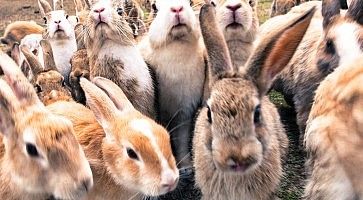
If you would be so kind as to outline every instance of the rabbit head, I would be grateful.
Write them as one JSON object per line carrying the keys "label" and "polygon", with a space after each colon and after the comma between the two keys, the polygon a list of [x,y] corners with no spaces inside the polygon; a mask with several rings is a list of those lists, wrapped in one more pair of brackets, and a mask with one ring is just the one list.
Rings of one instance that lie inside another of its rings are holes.
{"label": "rabbit head", "polygon": [[298,5],[296,1],[297,0],[274,0],[272,3],[270,14],[270,17],[274,17],[274,16],[286,14],[288,12],[295,6]]}
{"label": "rabbit head", "polygon": [[81,78],[81,85],[85,93],[88,104],[105,133],[105,137],[102,144],[103,159],[108,170],[112,175],[115,182],[133,191],[137,191],[149,196],[158,196],[174,190],[178,183],[179,175],[171,148],[170,139],[169,135],[166,130],[151,119],[143,115],[134,108],[121,89],[116,84],[109,80],[101,77],[96,77],[93,79],[94,85],[85,78]]}
{"label": "rabbit head", "polygon": [[363,52],[363,11],[362,13],[363,0],[354,0],[350,5],[345,15],[340,14],[340,2],[337,0],[323,0],[322,5],[323,27],[324,33],[320,42],[317,57],[317,67],[323,74],[327,74],[332,71],[341,64],[349,61],[361,56]]}
{"label": "rabbit head", "polygon": [[155,47],[161,46],[175,41],[188,42],[194,42],[198,40],[200,36],[199,26],[197,20],[188,0],[177,0],[173,1],[163,0],[156,0],[154,6],[157,13],[155,18],[151,24],[148,35],[149,35],[151,45]]}
{"label": "rabbit head", "polygon": [[95,50],[101,47],[104,41],[109,40],[118,43],[126,45],[130,45],[134,43],[132,31],[127,21],[126,22],[127,17],[126,15],[123,1],[111,0],[94,0],[87,19],[85,25],[85,43],[87,48],[91,46],[94,47]]}
{"label": "rabbit head", "polygon": [[43,40],[39,42],[42,48],[44,60],[44,68],[42,68],[41,63],[37,59],[34,54],[32,54],[26,46],[22,46],[21,49],[22,52],[25,56],[31,68],[34,75],[34,79],[33,84],[40,99],[46,106],[56,101],[63,100],[68,101],[72,99],[70,92],[66,86],[63,76],[58,72],[54,61],[53,52],[50,44],[48,40]]}
{"label": "rabbit head", "polygon": [[217,7],[217,16],[219,25],[223,31],[226,41],[233,39],[247,40],[248,36],[253,38],[245,42],[253,41],[254,37],[255,37],[258,25],[257,8],[257,0],[212,0],[211,3]]}
{"label": "rabbit head", "polygon": [[54,39],[63,39],[74,38],[75,36],[74,29],[72,25],[68,19],[68,16],[64,10],[52,10],[50,4],[45,0],[38,0],[39,7],[45,23],[47,26],[46,32],[44,34],[45,38]]}
{"label": "rabbit head", "polygon": [[207,4],[202,7],[200,15],[200,21],[202,33],[210,64],[210,81],[211,93],[207,102],[207,106],[200,116],[205,123],[204,131],[210,136],[207,147],[211,152],[215,166],[221,171],[244,173],[252,170],[259,166],[263,158],[264,153],[269,144],[268,139],[271,129],[266,127],[271,125],[271,117],[269,111],[269,104],[263,103],[267,101],[265,96],[274,78],[288,63],[304,35],[312,17],[313,9],[289,23],[283,29],[276,32],[263,39],[257,47],[246,64],[245,71],[238,73],[233,73],[227,45],[217,24],[215,9],[211,4]]}
{"label": "rabbit head", "polygon": [[33,193],[52,194],[55,198],[68,199],[79,199],[92,187],[93,181],[91,169],[82,149],[75,138],[72,123],[68,120],[64,118],[50,113],[39,100],[32,86],[26,79],[16,64],[7,56],[3,53],[0,53],[0,65],[4,72],[5,78],[0,80],[1,87],[0,92],[1,97],[0,104],[1,117],[0,124],[0,131],[4,138],[3,142],[5,146],[5,154],[3,160],[5,163],[2,167],[3,172],[10,174],[12,182],[18,187],[29,193]]}

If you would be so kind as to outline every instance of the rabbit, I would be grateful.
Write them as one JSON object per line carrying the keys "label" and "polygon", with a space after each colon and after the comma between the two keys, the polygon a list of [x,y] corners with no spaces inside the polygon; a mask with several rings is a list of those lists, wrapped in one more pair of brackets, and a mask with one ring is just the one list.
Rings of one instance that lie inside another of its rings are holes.
{"label": "rabbit", "polygon": [[65,79],[65,83],[68,84],[68,80],[71,68],[70,64],[70,60],[72,56],[77,49],[77,44],[75,36],[74,28],[67,18],[68,16],[64,10],[56,10],[52,11],[50,4],[45,0],[38,0],[39,7],[42,15],[47,25],[47,29],[43,34],[43,38],[49,40],[51,44],[53,50],[56,66],[58,70],[62,75]]}
{"label": "rabbit", "polygon": [[[363,34],[363,13],[360,11],[363,0],[359,0],[353,1],[348,10],[341,13],[340,9],[341,7],[338,0],[323,0],[321,12],[322,18],[314,18],[313,26],[309,26],[308,33],[304,38],[291,61],[275,81],[273,88],[281,92],[286,96],[292,97],[293,102],[297,115],[297,123],[299,127],[301,142],[305,131],[306,121],[308,118],[311,107],[313,101],[314,93],[320,82],[340,64],[357,57],[362,56]],[[284,20],[278,21],[282,24]]]}
{"label": "rabbit", "polygon": [[65,83],[64,78],[57,70],[54,59],[53,54],[52,48],[50,42],[47,40],[41,40],[40,43],[44,56],[44,68],[42,68],[41,64],[37,58],[30,51],[26,46],[22,46],[21,49],[22,52],[25,56],[31,68],[34,75],[34,79],[33,84],[39,98],[42,102],[46,106],[60,100],[67,101],[73,101],[71,94]]}
{"label": "rabbit", "polygon": [[74,136],[74,130],[71,121],[63,117],[50,113],[37,97],[36,93],[19,68],[6,54],[0,52],[0,65],[4,72],[5,76],[0,82],[0,113],[1,117],[0,124],[0,139],[1,143],[0,158],[0,195],[2,200],[15,200],[22,199],[33,200],[46,199],[51,197],[59,199],[80,199],[92,188],[93,184],[92,172],[89,164],[81,147]]}
{"label": "rabbit", "polygon": [[87,50],[85,49],[81,49],[76,52],[73,56],[71,60],[72,72],[71,70],[70,79],[70,84],[72,96],[75,101],[80,103],[84,105],[86,104],[86,101],[84,92],[81,87],[79,82],[81,77],[83,77],[89,79],[90,77],[89,65],[89,61],[87,57]]}
{"label": "rabbit", "polygon": [[90,66],[90,78],[101,76],[109,79],[116,83],[125,93],[128,98],[133,104],[137,110],[146,115],[155,119],[157,115],[155,111],[155,97],[154,84],[151,73],[135,43],[131,29],[126,19],[123,2],[115,0],[100,0],[93,2],[85,27],[85,31],[84,39]]}
{"label": "rabbit", "polygon": [[279,15],[283,15],[287,13],[295,6],[299,5],[301,2],[301,0],[273,0],[272,5],[271,3],[270,17],[274,17]]}
{"label": "rabbit", "polygon": [[363,122],[363,90],[361,86],[363,79],[363,58],[361,55],[359,58],[350,60],[340,64],[337,68],[322,81],[316,91],[315,97],[307,123],[304,142],[308,155],[307,167],[310,174],[305,190],[304,199],[311,200],[340,200],[363,199],[363,179],[361,175],[361,171],[363,163],[362,150],[363,142],[362,138]]}
{"label": "rabbit", "polygon": [[127,20],[132,30],[135,40],[139,40],[144,36],[147,31],[147,29],[145,24],[143,21],[143,17],[138,10],[138,8],[134,7],[133,9],[132,7],[128,15],[128,20]]}
{"label": "rabbit", "polygon": [[5,30],[4,35],[0,39],[1,44],[5,44],[8,48],[5,48],[5,52],[10,56],[10,54],[11,50],[15,43],[20,43],[21,39],[23,39],[26,35],[33,34],[41,34],[44,30],[44,28],[33,21],[15,21],[7,26]]}
{"label": "rabbit", "polygon": [[190,150],[193,127],[193,120],[196,112],[202,102],[204,91],[206,72],[206,62],[204,46],[201,40],[199,26],[196,18],[188,0],[178,0],[172,1],[156,0],[157,14],[151,25],[147,36],[140,42],[139,46],[145,60],[151,67],[155,73],[158,86],[158,112],[160,116],[160,121],[163,126],[168,128],[172,135],[172,142],[174,154],[181,167],[187,169],[192,167],[191,161]]}
{"label": "rabbit", "polygon": [[166,130],[148,117],[136,110],[120,88],[116,84],[109,80],[102,77],[95,77],[92,84],[86,78],[81,78],[80,82],[85,93],[90,110],[80,104],[73,102],[58,102],[48,106],[52,113],[67,117],[73,122],[78,140],[84,149],[93,171],[95,184],[87,197],[88,200],[104,199],[111,200],[117,199],[118,200],[141,199],[145,196],[158,196],[174,190],[178,183],[179,175],[175,160],[171,150],[170,142],[170,138]]}
{"label": "rabbit", "polygon": [[231,59],[228,52],[228,47],[223,37],[222,30],[218,28],[216,12],[212,4],[205,4],[201,9],[199,18],[204,41],[207,51],[210,64],[209,70],[211,93],[206,105],[202,108],[197,118],[194,131],[193,148],[195,175],[196,184],[201,190],[204,199],[256,199],[260,200],[272,199],[282,177],[282,162],[286,155],[288,146],[288,140],[276,108],[269,100],[266,95],[274,78],[286,65],[294,54],[308,27],[314,12],[314,8],[299,16],[287,22],[283,28],[265,37],[256,47],[245,67],[239,72],[234,72]]}
{"label": "rabbit", "polygon": [[212,0],[211,2],[216,6],[217,12],[217,17],[219,25],[223,32],[224,37],[227,43],[234,70],[238,72],[239,67],[243,67],[252,52],[253,48],[253,43],[257,35],[257,31],[259,27],[259,22],[257,14],[257,0]]}

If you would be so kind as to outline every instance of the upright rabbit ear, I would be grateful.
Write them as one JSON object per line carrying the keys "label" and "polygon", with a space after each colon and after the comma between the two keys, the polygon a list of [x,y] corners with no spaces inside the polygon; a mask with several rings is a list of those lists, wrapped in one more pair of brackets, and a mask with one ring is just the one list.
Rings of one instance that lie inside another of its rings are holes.
{"label": "upright rabbit ear", "polygon": [[124,93],[119,86],[118,87],[115,83],[108,79],[101,77],[96,77],[94,78],[93,78],[92,82],[104,91],[113,102],[117,108],[118,110],[122,111],[133,110],[134,108],[133,106]]}
{"label": "upright rabbit ear", "polygon": [[53,10],[63,10],[64,8],[63,4],[63,0],[53,0]]}
{"label": "upright rabbit ear", "polygon": [[21,51],[24,55],[26,59],[29,64],[33,74],[35,76],[35,80],[39,73],[43,71],[43,68],[37,57],[33,54],[27,46],[21,45],[20,48]]}
{"label": "upright rabbit ear", "polygon": [[340,1],[338,0],[323,0],[322,3],[322,7],[323,25],[324,30],[327,27],[334,17],[339,16],[340,16],[340,7],[341,9]]}
{"label": "upright rabbit ear", "polygon": [[363,0],[353,0],[348,9],[346,16],[349,17],[354,20],[361,25],[363,25]]}
{"label": "upright rabbit ear", "polygon": [[84,9],[83,5],[82,0],[74,0],[75,7],[76,13],[77,16],[79,12],[83,10],[84,10]]}
{"label": "upright rabbit ear", "polygon": [[5,75],[5,79],[15,95],[16,99],[17,99],[21,106],[25,106],[42,105],[33,87],[26,78],[20,69],[15,63],[9,56],[2,52],[0,52],[0,65]]}
{"label": "upright rabbit ear", "polygon": [[14,95],[9,86],[4,80],[0,79],[0,132],[7,137],[8,136],[9,136],[13,133],[15,124],[15,120],[16,108],[18,108],[18,105],[16,105],[17,101]]}
{"label": "upright rabbit ear", "polygon": [[11,53],[11,58],[13,58],[13,59],[19,67],[20,67],[22,63],[21,62],[21,57],[20,52],[19,43],[15,43],[12,48]]}
{"label": "upright rabbit ear", "polygon": [[83,90],[84,90],[88,105],[95,115],[95,116],[97,120],[106,132],[106,136],[112,136],[111,131],[111,123],[116,117],[117,109],[116,107],[104,91],[86,79],[81,77],[80,82],[81,86]]}
{"label": "upright rabbit ear", "polygon": [[309,26],[310,22],[315,11],[315,6],[308,11],[302,15],[290,22],[283,28],[269,36],[263,39],[256,48],[255,51],[250,58],[246,66],[247,74],[252,78],[256,85],[260,96],[265,95],[273,81],[275,76],[280,73],[289,62],[293,56],[297,48],[304,36],[306,31]]}
{"label": "upright rabbit ear", "polygon": [[43,17],[45,17],[47,13],[51,12],[52,10],[51,6],[50,5],[46,0],[38,0],[38,4],[40,9],[40,11]]}
{"label": "upright rabbit ear", "polygon": [[217,24],[216,17],[216,11],[213,5],[209,4],[204,4],[201,9],[199,18],[200,22],[201,30],[203,38],[206,48],[210,65],[210,73],[212,82],[218,79],[221,74],[232,71],[232,65],[227,45],[225,41],[222,33]]}
{"label": "upright rabbit ear", "polygon": [[41,46],[43,51],[44,65],[45,70],[51,70],[58,71],[56,67],[56,66],[52,49],[50,42],[47,40],[41,40],[40,43]]}

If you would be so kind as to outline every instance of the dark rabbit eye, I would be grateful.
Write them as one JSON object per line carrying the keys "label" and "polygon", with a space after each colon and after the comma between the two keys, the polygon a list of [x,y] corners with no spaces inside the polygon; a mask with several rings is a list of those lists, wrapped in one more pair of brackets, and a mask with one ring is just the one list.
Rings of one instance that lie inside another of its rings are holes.
{"label": "dark rabbit eye", "polygon": [[65,85],[65,81],[63,80],[61,84],[62,84],[63,88]]}
{"label": "dark rabbit eye", "polygon": [[326,43],[326,52],[329,54],[333,54],[331,55],[335,54],[335,47],[334,42],[330,39],[328,39]]}
{"label": "dark rabbit eye", "polygon": [[34,157],[38,157],[39,155],[39,154],[36,147],[35,146],[35,145],[28,143],[26,143],[26,150],[29,155],[29,156]]}
{"label": "dark rabbit eye", "polygon": [[117,13],[121,16],[122,16],[124,12],[123,8],[117,8]]}
{"label": "dark rabbit eye", "polygon": [[254,112],[254,122],[255,124],[259,124],[261,121],[261,106],[259,105],[257,105]]}
{"label": "dark rabbit eye", "polygon": [[250,7],[251,6],[253,6],[253,1],[251,0],[249,2]]}
{"label": "dark rabbit eye", "polygon": [[155,3],[152,4],[152,8],[155,14],[156,12],[157,14],[158,10]]}
{"label": "dark rabbit eye", "polygon": [[43,92],[42,91],[42,89],[40,85],[36,84],[35,87],[37,93]]}
{"label": "dark rabbit eye", "polygon": [[209,123],[213,123],[212,122],[211,110],[209,106],[207,106],[208,112],[207,110],[208,121]]}
{"label": "dark rabbit eye", "polygon": [[211,4],[215,7],[216,7],[216,3],[213,1],[211,1]]}
{"label": "dark rabbit eye", "polygon": [[43,19],[45,24],[47,24],[47,18],[45,16]]}
{"label": "dark rabbit eye", "polygon": [[135,160],[139,160],[139,159],[136,153],[133,149],[129,148],[127,148],[127,153],[130,158]]}
{"label": "dark rabbit eye", "polygon": [[66,15],[66,19],[68,19],[69,15]]}

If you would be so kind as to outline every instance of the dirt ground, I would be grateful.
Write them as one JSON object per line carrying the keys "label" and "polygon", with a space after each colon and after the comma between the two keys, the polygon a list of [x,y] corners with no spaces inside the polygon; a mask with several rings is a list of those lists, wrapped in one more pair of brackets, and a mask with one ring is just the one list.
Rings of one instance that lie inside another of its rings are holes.
{"label": "dirt ground", "polygon": [[[273,92],[270,96],[273,101],[278,105],[282,120],[286,128],[290,141],[288,158],[284,166],[284,176],[277,195],[280,198],[284,200],[295,200],[300,199],[302,195],[305,176],[304,169],[304,160],[305,154],[298,145],[298,131],[296,123],[294,110],[282,103],[281,95]],[[19,20],[33,20],[41,24],[43,23],[42,17],[39,11],[37,0],[1,0],[0,7],[0,36],[3,35],[6,26],[12,22]],[[180,189],[178,189],[173,193],[160,198],[163,199],[178,199],[182,200],[191,199],[189,200],[200,199],[200,193],[194,186],[193,180],[189,179],[181,180]],[[270,0],[259,1],[258,15],[261,22],[265,21],[268,17],[268,14],[271,2]],[[74,7],[73,0],[64,0],[65,8],[69,15],[74,15]]]}

